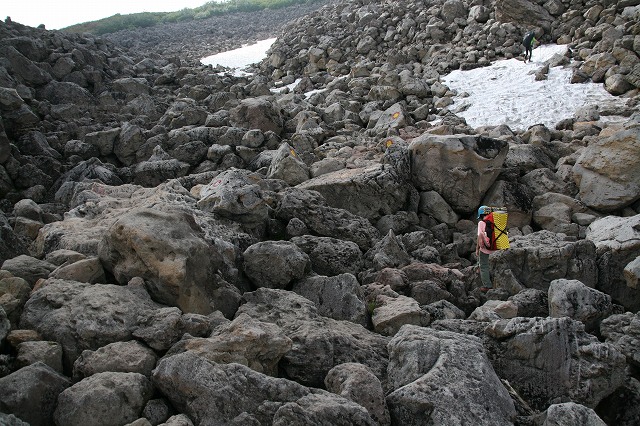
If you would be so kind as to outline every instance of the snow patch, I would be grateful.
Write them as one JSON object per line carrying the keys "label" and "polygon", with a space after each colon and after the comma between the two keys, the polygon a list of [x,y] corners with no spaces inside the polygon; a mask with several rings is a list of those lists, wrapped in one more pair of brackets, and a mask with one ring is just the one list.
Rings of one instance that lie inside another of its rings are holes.
{"label": "snow patch", "polygon": [[240,48],[215,54],[201,59],[201,63],[205,65],[211,65],[215,67],[219,65],[224,67],[233,69],[235,75],[240,76],[247,74],[245,70],[247,66],[257,63],[264,59],[268,50],[277,38],[262,40],[250,45],[245,45]]}
{"label": "snow patch", "polygon": [[567,51],[567,45],[541,45],[533,51],[533,62],[525,63],[517,59],[500,60],[487,67],[465,71],[455,70],[440,80],[457,93],[450,110],[464,118],[471,127],[507,125],[514,130],[525,130],[532,125],[539,124],[552,128],[561,120],[573,117],[578,108],[595,105],[610,107],[624,105],[624,100],[611,95],[604,89],[602,84],[592,83],[570,84],[572,72],[569,68],[555,67],[550,69],[547,80],[536,81],[534,73],[556,54],[564,55]]}

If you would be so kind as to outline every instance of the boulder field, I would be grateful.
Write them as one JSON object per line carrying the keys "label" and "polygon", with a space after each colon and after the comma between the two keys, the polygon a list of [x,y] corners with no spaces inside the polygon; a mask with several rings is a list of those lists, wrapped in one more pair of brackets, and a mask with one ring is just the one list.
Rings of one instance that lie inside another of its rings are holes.
{"label": "boulder field", "polygon": [[[41,426],[336,425],[636,425],[640,423],[640,112],[640,5],[634,0],[617,2],[586,0],[406,1],[347,0],[311,3],[275,11],[246,13],[94,37],[0,21],[0,424]],[[538,124],[521,131],[504,125],[472,128],[450,108],[454,94],[440,79],[450,70],[483,67],[499,59],[523,57],[522,36],[531,29],[542,42],[567,44],[568,54],[545,65],[571,68],[572,82],[595,82],[625,102],[615,111],[588,104],[551,128]],[[490,255],[493,290],[481,293],[476,254],[476,209],[481,205],[504,206],[509,212],[509,249]],[[198,63],[197,59],[262,37],[278,37],[266,57],[245,76]]]}

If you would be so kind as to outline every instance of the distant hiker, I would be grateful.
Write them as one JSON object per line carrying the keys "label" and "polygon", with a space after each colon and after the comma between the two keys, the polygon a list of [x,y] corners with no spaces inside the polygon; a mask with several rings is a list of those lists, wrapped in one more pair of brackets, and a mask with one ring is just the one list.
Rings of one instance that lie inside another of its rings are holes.
{"label": "distant hiker", "polygon": [[525,64],[528,58],[531,63],[531,60],[532,52],[534,44],[537,40],[535,39],[535,35],[534,31],[528,31],[530,32],[526,33],[523,39],[523,44],[525,47],[525,55],[524,60]]}
{"label": "distant hiker", "polygon": [[491,237],[487,233],[487,224],[483,219],[491,212],[491,208],[487,206],[481,206],[478,210],[477,217],[479,220],[477,230],[477,236],[476,255],[478,259],[481,280],[483,284],[480,290],[484,293],[493,288],[493,287],[490,275],[489,262],[489,255],[495,251],[490,249],[491,243]]}

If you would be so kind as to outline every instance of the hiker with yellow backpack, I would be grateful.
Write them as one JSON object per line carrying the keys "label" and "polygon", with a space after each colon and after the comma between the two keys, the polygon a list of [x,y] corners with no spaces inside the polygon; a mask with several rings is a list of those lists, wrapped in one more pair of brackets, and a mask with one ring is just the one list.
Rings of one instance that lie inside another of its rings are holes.
{"label": "hiker with yellow backpack", "polygon": [[503,207],[498,207],[480,206],[477,215],[478,220],[477,236],[476,255],[478,259],[480,274],[482,284],[481,291],[486,292],[493,288],[493,286],[490,274],[489,259],[490,254],[498,250],[509,248],[508,234],[506,230],[507,218],[507,210]]}

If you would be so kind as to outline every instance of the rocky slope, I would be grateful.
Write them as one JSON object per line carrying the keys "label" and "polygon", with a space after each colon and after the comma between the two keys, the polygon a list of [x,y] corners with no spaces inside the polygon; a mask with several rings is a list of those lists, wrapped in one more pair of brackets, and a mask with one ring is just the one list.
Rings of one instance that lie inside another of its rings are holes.
{"label": "rocky slope", "polygon": [[148,56],[178,57],[195,61],[199,61],[203,57],[224,51],[236,49],[247,43],[274,37],[280,32],[283,26],[292,21],[308,14],[331,2],[331,0],[315,0],[309,3],[293,5],[285,8],[273,10],[269,9],[247,13],[236,13],[185,22],[171,23],[147,28],[121,31],[104,36],[121,46],[143,53]]}
{"label": "rocky slope", "polygon": [[[399,2],[362,0],[334,2],[272,34],[280,37],[254,76],[238,77],[195,63],[201,47],[180,50],[165,30],[108,40],[0,22],[0,424],[83,425],[345,424],[364,425],[480,424],[495,425],[605,424],[632,425],[640,422],[638,368],[640,245],[640,115],[637,110],[640,42],[638,2],[498,0],[494,2]],[[545,42],[570,43],[570,56],[554,58],[548,66],[572,66],[574,81],[600,81],[612,93],[627,100],[627,107],[613,112],[587,106],[551,129],[538,124],[521,133],[505,126],[472,128],[448,109],[453,94],[439,79],[448,69],[479,67],[501,57],[519,56],[521,35],[532,27]],[[511,248],[490,257],[495,289],[481,294],[475,255],[475,210],[482,204],[508,207]],[[627,116],[623,123],[604,120],[606,114]],[[169,33],[190,34],[183,26]]]}

